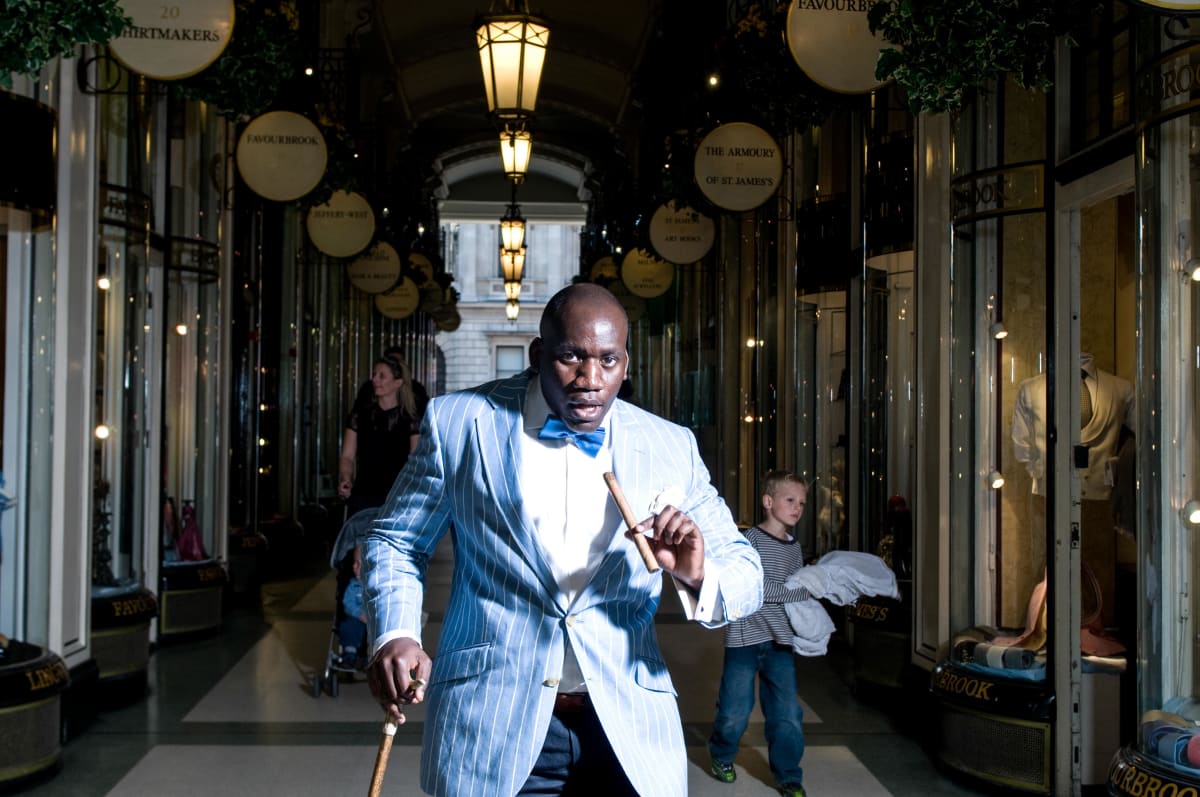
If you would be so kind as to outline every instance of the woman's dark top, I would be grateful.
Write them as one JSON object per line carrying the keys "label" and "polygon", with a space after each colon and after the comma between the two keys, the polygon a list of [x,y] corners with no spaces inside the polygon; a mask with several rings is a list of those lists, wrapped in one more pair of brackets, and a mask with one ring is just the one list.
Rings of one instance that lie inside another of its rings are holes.
{"label": "woman's dark top", "polygon": [[351,495],[356,498],[372,501],[363,506],[381,505],[410,454],[410,437],[419,433],[419,422],[408,415],[398,406],[386,411],[373,402],[350,414],[346,426],[357,433],[355,477]]}

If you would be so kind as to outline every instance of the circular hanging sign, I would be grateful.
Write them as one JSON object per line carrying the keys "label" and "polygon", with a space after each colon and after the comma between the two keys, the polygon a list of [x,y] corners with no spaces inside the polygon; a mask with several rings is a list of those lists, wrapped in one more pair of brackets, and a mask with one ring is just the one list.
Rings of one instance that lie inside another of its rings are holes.
{"label": "circular hanging sign", "polygon": [[698,145],[694,161],[695,178],[701,190],[709,200],[719,207],[735,211],[750,210],[760,205],[776,192],[782,176],[782,155],[776,142],[764,129],[748,123],[736,122],[719,126],[708,134]]}
{"label": "circular hanging sign", "polygon": [[115,58],[130,70],[154,79],[173,80],[185,78],[204,70],[220,56],[232,37],[235,13],[233,0],[176,0],[172,4],[147,0],[120,0],[121,11],[133,21],[120,35],[109,42],[110,50]]}
{"label": "circular hanging sign", "polygon": [[703,258],[712,247],[715,237],[715,226],[712,219],[686,206],[677,207],[673,201],[659,207],[652,216],[649,229],[650,242],[657,253],[666,260],[676,264],[693,263]]}
{"label": "circular hanging sign", "polygon": [[649,298],[660,296],[668,290],[673,280],[675,267],[672,263],[665,261],[639,247],[629,252],[622,261],[620,271],[622,284],[635,296]]}
{"label": "circular hanging sign", "polygon": [[250,189],[264,198],[277,201],[290,201],[309,193],[319,182],[325,171],[327,160],[327,148],[322,134],[314,123],[302,115],[288,111],[272,111],[259,116],[249,122],[239,138],[236,154],[238,171]]}
{"label": "circular hanging sign", "polygon": [[416,252],[410,252],[407,257],[407,264],[410,270],[421,272],[427,280],[432,279],[434,271],[432,262],[426,255]]}
{"label": "circular hanging sign", "polygon": [[380,294],[394,287],[401,277],[401,263],[398,253],[388,242],[379,242],[373,248],[350,264],[347,270],[352,284],[361,291],[372,294]]}
{"label": "circular hanging sign", "polygon": [[438,330],[444,332],[452,332],[457,330],[461,324],[461,316],[456,306],[448,305],[444,305],[433,313],[433,319]]}
{"label": "circular hanging sign", "polygon": [[362,251],[373,238],[376,224],[374,213],[366,199],[359,193],[340,190],[333,193],[327,203],[312,207],[307,214],[306,225],[310,239],[319,251],[334,257],[349,257]]}
{"label": "circular hanging sign", "polygon": [[1200,11],[1200,2],[1181,2],[1174,0],[1134,0],[1138,5],[1142,5],[1174,12],[1191,12]]}
{"label": "circular hanging sign", "polygon": [[408,279],[403,279],[393,289],[375,296],[375,304],[380,313],[386,317],[394,319],[403,319],[413,314],[419,305],[420,299],[420,294],[415,283]]}
{"label": "circular hanging sign", "polygon": [[589,271],[589,281],[596,282],[603,280],[614,280],[618,278],[619,274],[618,266],[614,258],[610,256],[604,256],[595,262],[591,267]]}
{"label": "circular hanging sign", "polygon": [[843,2],[828,0],[792,0],[787,14],[786,35],[788,46],[796,62],[806,75],[824,88],[841,93],[862,93],[874,90],[883,84],[874,75],[880,50],[887,44],[884,39],[871,33],[868,23],[868,10],[872,4],[869,0],[850,0]]}

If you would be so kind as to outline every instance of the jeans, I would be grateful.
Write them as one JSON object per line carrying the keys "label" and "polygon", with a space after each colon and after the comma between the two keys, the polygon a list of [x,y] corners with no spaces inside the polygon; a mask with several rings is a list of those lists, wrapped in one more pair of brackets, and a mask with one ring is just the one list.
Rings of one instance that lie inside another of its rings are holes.
{"label": "jeans", "polygon": [[741,738],[746,729],[755,702],[755,676],[759,677],[761,706],[765,721],[765,731],[770,769],[779,784],[803,784],[803,771],[800,763],[805,747],[802,728],[802,709],[798,701],[793,653],[791,649],[772,642],[743,647],[725,648],[724,661],[713,731],[709,741],[709,751],[714,760],[731,764],[736,756]]}

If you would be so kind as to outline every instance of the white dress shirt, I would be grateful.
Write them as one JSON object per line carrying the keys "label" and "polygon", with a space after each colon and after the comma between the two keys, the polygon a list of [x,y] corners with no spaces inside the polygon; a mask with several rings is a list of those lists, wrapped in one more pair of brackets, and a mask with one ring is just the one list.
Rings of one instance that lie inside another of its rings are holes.
{"label": "white dress shirt", "polygon": [[[605,429],[604,443],[594,459],[583,452],[569,439],[539,439],[538,435],[551,411],[542,393],[538,376],[531,378],[524,405],[519,477],[525,505],[560,590],[568,607],[591,578],[614,535],[624,534],[625,524],[603,480],[603,474],[613,470],[612,447],[621,430],[614,429],[611,408],[599,426]],[[704,582],[699,595],[676,583],[687,618],[703,622],[720,622],[723,618],[717,566],[706,561]],[[559,692],[582,692],[588,689],[568,639],[565,649],[563,668],[559,686]],[[632,510],[641,520],[638,507]]]}

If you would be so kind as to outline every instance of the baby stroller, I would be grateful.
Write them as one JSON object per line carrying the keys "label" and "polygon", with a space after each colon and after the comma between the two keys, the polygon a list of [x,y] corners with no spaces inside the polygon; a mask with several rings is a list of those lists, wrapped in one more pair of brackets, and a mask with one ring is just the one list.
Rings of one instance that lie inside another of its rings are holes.
{"label": "baby stroller", "polygon": [[380,512],[379,506],[358,511],[345,521],[334,543],[329,562],[337,574],[334,620],[324,670],[313,673],[311,686],[313,697],[319,697],[323,691],[335,698],[338,694],[340,677],[344,674],[350,676],[365,670],[365,655],[367,651],[367,625],[355,614],[362,611],[361,587],[354,571],[356,547]]}

